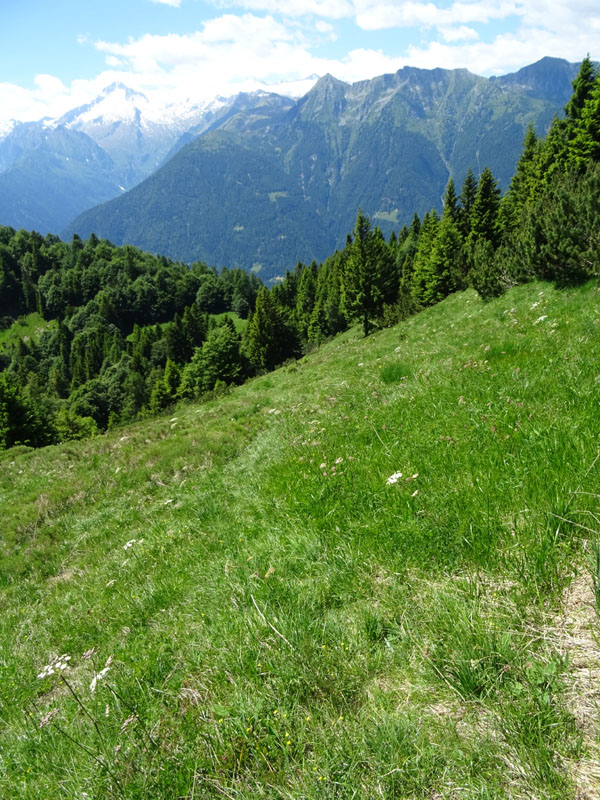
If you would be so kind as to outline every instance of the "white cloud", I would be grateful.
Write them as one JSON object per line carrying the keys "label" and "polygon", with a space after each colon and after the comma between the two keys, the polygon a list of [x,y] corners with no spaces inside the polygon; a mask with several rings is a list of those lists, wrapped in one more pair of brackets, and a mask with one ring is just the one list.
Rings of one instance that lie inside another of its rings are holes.
{"label": "white cloud", "polygon": [[323,20],[317,20],[314,27],[319,32],[325,34],[334,34],[334,29],[332,25],[328,23]]}
{"label": "white cloud", "polygon": [[[438,9],[439,0],[290,0],[284,5],[278,0],[213,0],[219,4],[246,8],[242,14],[226,13],[202,23],[198,30],[185,34],[145,35],[127,40],[94,42],[93,46],[106,58],[106,69],[91,80],[74,79],[69,86],[50,75],[38,75],[32,90],[0,82],[0,118],[37,119],[45,115],[55,116],[95,98],[108,84],[118,80],[160,103],[189,97],[199,100],[263,86],[298,81],[312,75],[330,73],[347,82],[365,79],[409,65],[421,67],[466,67],[477,74],[499,74],[519,68],[546,55],[559,56],[578,62],[588,51],[593,58],[599,58],[600,8],[594,0],[501,0],[458,0]],[[334,40],[343,27],[334,24],[345,16],[344,33],[351,29],[350,17],[365,31],[369,31],[369,43],[376,39],[376,31],[400,26],[408,32],[397,40],[412,39],[413,45],[398,48],[356,47],[366,37],[356,28],[344,51],[342,38],[337,40],[337,57],[323,57],[325,37]],[[504,33],[496,35],[494,21],[503,20]],[[87,34],[77,38],[84,47],[92,44]]]}
{"label": "white cloud", "polygon": [[467,67],[470,71],[483,75],[501,74],[516,70],[545,56],[560,56],[574,62],[579,61],[586,52],[593,52],[593,38],[582,31],[567,42],[555,33],[540,29],[523,29],[516,33],[511,33],[498,36],[491,42],[478,41],[474,43],[455,45],[438,42],[431,42],[421,47],[415,46],[409,47],[406,55],[407,63],[423,68],[438,66],[453,68]]}
{"label": "white cloud", "polygon": [[522,13],[523,2],[514,2],[510,0],[480,0],[476,2],[457,2],[446,8],[440,8],[433,2],[382,2],[378,0],[354,0],[356,22],[362,29],[371,31],[396,27],[431,26],[480,23],[485,24],[493,20],[499,20]]}
{"label": "white cloud", "polygon": [[156,4],[162,4],[177,8],[181,5],[181,0],[152,0],[150,1]]}
{"label": "white cloud", "polygon": [[442,37],[446,42],[452,42],[476,39],[480,38],[477,31],[470,27],[462,25],[457,27],[451,26],[438,26],[438,31]]}
{"label": "white cloud", "polygon": [[216,4],[222,6],[243,8],[247,10],[296,17],[312,15],[332,19],[348,18],[354,16],[354,4],[349,0],[286,0],[282,2],[278,0],[216,0]]}

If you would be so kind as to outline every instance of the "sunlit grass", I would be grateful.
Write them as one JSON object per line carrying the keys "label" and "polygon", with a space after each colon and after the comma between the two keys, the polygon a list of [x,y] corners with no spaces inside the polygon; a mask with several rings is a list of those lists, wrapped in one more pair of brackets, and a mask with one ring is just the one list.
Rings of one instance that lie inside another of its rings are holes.
{"label": "sunlit grass", "polygon": [[9,327],[0,331],[0,350],[6,350],[18,344],[19,340],[38,342],[40,338],[45,331],[49,331],[55,328],[57,324],[55,320],[49,321],[44,320],[36,311],[20,318]]}
{"label": "sunlit grass", "polygon": [[[559,644],[543,632],[548,616],[560,613],[561,592],[578,564],[588,564],[580,542],[592,535],[559,519],[597,506],[598,454],[598,286],[563,292],[535,283],[485,306],[470,291],[366,340],[352,330],[298,362],[205,404],[183,405],[166,416],[85,441],[35,451],[13,450],[0,455],[0,496],[2,500],[0,794],[13,798],[111,797],[362,798],[568,798],[576,795],[566,764],[584,756],[581,736],[564,697],[570,666]],[[39,680],[43,667],[62,654],[72,656],[66,668]],[[90,686],[112,655],[113,660],[91,693]]]}

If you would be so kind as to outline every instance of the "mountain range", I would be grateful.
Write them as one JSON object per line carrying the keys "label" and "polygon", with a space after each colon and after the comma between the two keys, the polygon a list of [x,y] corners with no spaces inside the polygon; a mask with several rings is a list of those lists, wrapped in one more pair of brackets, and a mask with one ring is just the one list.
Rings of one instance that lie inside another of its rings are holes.
{"label": "mountain range", "polygon": [[42,233],[57,233],[84,210],[122,194],[150,175],[177,149],[209,128],[211,124],[248,105],[261,103],[264,92],[227,98],[218,97],[208,102],[195,103],[190,101],[155,107],[146,96],[119,83],[109,86],[92,102],[69,111],[60,118],[9,124],[0,133],[0,224],[35,229]]}
{"label": "mountain range", "polygon": [[201,104],[191,102],[155,109],[146,97],[118,83],[106,89],[98,99],[55,120],[16,124],[0,140],[0,223],[62,233],[64,237],[94,233],[117,244],[129,243],[188,262],[196,260],[254,270],[269,281],[299,260],[322,259],[344,241],[360,205],[387,234],[413,217],[439,205],[449,175],[459,186],[469,165],[478,173],[487,164],[504,189],[508,185],[529,123],[542,134],[567,101],[579,66],[560,59],[546,58],[509,75],[487,79],[462,70],[404,68],[395,73],[350,84],[325,75],[299,100],[270,92],[246,93]]}

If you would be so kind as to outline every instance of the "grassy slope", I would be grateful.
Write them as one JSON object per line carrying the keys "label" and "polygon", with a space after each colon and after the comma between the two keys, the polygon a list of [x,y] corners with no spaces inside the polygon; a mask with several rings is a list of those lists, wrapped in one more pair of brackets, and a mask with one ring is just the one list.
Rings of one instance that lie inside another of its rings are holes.
{"label": "grassy slope", "polygon": [[[574,798],[569,765],[590,757],[566,700],[570,669],[559,642],[544,633],[560,609],[561,592],[581,560],[581,539],[591,534],[556,519],[555,514],[588,526],[598,484],[597,374],[600,354],[598,285],[560,292],[533,283],[485,306],[470,291],[364,341],[352,330],[293,366],[250,382],[228,396],[89,441],[32,451],[0,453],[0,493],[3,534],[0,555],[0,795],[16,798],[195,798],[208,797],[255,798]],[[44,666],[63,652],[72,656],[64,677],[35,678]],[[92,694],[89,683],[111,655],[114,660]],[[400,470],[403,478],[390,485],[386,479]]]}
{"label": "grassy slope", "polygon": [[0,350],[8,349],[17,344],[19,340],[25,339],[26,340],[31,339],[37,342],[40,338],[44,331],[52,329],[56,327],[56,320],[45,321],[36,311],[20,318],[4,331],[0,331]]}

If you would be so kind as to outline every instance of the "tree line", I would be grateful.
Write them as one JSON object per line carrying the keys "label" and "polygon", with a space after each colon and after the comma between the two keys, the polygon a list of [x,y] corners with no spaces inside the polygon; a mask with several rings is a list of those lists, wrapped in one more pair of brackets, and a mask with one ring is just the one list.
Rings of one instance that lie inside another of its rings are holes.
{"label": "tree line", "polygon": [[[600,274],[600,77],[588,56],[582,63],[563,117],[555,118],[545,138],[538,138],[530,126],[509,188],[503,197],[491,172],[486,166],[478,177],[469,168],[458,193],[451,177],[445,192],[441,215],[434,209],[392,234],[388,242],[360,208],[345,245],[320,264],[299,264],[271,288],[264,287],[256,275],[238,269],[218,271],[199,261],[189,266],[127,246],[117,247],[92,235],[85,243],[77,236],[68,244],[55,237],[0,226],[0,328],[8,328],[17,317],[35,312],[53,324],[41,335],[0,350],[0,449],[21,443],[33,446],[94,435],[109,427],[162,411],[179,400],[201,397],[273,368],[319,344],[359,321],[366,336],[375,326],[390,325],[471,285],[486,300],[521,282],[541,278],[565,287]],[[242,334],[232,319],[247,320]]]}

